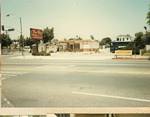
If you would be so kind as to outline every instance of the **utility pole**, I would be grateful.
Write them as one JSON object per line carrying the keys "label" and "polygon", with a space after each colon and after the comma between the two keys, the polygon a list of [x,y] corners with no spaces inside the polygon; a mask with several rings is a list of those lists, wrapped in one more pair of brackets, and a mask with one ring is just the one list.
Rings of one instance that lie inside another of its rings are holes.
{"label": "utility pole", "polygon": [[145,32],[145,39],[147,43],[147,28],[148,27],[144,26]]}
{"label": "utility pole", "polygon": [[2,52],[1,49],[2,44],[1,31],[1,0],[0,3],[0,57]]}
{"label": "utility pole", "polygon": [[[23,52],[24,50],[24,43],[23,36],[22,31],[23,33],[22,28],[22,19],[23,18],[19,17],[19,21],[20,31],[20,40],[19,38],[20,42],[19,46],[20,44],[20,49],[23,57],[24,54]],[[8,29],[7,31],[14,31],[14,28],[10,28],[12,29]],[[11,14],[7,14],[6,17],[12,16],[11,15]]]}
{"label": "utility pole", "polygon": [[20,44],[22,47],[21,46],[22,56],[24,55],[23,50],[24,52],[24,42],[22,32],[22,18],[20,16],[20,40],[21,44]]}
{"label": "utility pole", "polygon": [[3,52],[1,50],[2,44],[1,31],[1,0],[0,0],[0,108],[2,106],[1,103],[2,104],[1,100],[3,99],[1,97],[2,93],[2,89],[1,91],[2,83],[2,77],[1,68],[2,64],[1,66],[2,62],[1,52]]}

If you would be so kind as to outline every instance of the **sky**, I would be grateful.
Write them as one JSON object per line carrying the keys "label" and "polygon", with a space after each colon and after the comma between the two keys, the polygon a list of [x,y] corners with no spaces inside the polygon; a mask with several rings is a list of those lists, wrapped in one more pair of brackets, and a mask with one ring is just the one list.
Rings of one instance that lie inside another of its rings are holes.
{"label": "sky", "polygon": [[[34,28],[43,29],[47,27],[54,27],[55,38],[60,39],[76,37],[77,35],[85,39],[89,39],[91,34],[96,38],[94,39],[100,40],[106,37],[111,37],[113,40],[117,35],[124,34],[129,34],[133,37],[136,32],[144,31],[144,26],[147,26],[146,21],[146,15],[149,10],[150,4],[150,0],[1,0],[2,14],[2,24],[5,25],[5,28],[15,28],[15,31],[9,33],[11,37],[15,39],[19,36],[20,32],[20,23],[19,19],[21,16],[23,27],[23,35],[30,36],[30,28]],[[10,14],[10,16],[6,17],[7,14]]]}

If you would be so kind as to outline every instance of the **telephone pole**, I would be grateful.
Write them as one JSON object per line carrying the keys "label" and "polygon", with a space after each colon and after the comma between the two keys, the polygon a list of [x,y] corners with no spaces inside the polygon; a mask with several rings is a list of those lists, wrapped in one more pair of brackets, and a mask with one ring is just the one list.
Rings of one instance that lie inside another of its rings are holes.
{"label": "telephone pole", "polygon": [[22,18],[20,16],[19,20],[20,18],[20,40],[21,44],[22,48],[21,46],[22,56],[24,55],[23,50],[24,52],[24,41],[22,33]]}
{"label": "telephone pole", "polygon": [[1,31],[1,0],[0,3],[0,57],[1,55],[1,51],[2,53],[1,48],[2,44]]}

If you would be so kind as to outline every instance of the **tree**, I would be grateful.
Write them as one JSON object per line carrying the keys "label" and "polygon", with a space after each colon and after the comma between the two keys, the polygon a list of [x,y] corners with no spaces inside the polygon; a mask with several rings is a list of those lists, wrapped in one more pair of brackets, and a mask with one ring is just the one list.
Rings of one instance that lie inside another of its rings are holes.
{"label": "tree", "polygon": [[[146,19],[147,19],[147,24],[150,25],[150,11],[147,13],[147,16]],[[150,9],[149,9],[150,10]]]}
{"label": "tree", "polygon": [[111,45],[111,41],[112,41],[110,37],[105,37],[107,38],[103,38],[100,42],[100,45],[107,45],[108,43],[109,47]]}
{"label": "tree", "polygon": [[19,39],[19,43],[20,47],[22,47],[23,49],[25,39],[23,35],[20,35],[18,41]]}
{"label": "tree", "polygon": [[54,28],[49,29],[48,27],[44,29],[43,34],[43,41],[44,43],[51,42],[51,41],[54,37]]}
{"label": "tree", "polygon": [[82,38],[78,35],[77,34],[75,38],[69,38],[73,40],[75,39],[76,40],[82,40]]}
{"label": "tree", "polygon": [[26,46],[30,46],[30,47],[37,42],[36,41],[36,40],[31,39],[30,37],[26,37],[25,41],[24,42],[25,47]]}
{"label": "tree", "polygon": [[143,35],[144,43],[146,45],[150,45],[150,32],[145,32],[147,33]]}
{"label": "tree", "polygon": [[138,49],[143,49],[145,47],[144,40],[143,36],[144,36],[143,32],[137,32],[139,33],[135,33],[135,40],[134,40],[136,47],[140,48]]}
{"label": "tree", "polygon": [[143,32],[139,32],[135,34],[134,45],[134,51],[135,53],[139,53],[139,50],[145,48],[145,44],[143,36],[144,36]]}
{"label": "tree", "polygon": [[95,39],[93,35],[90,35],[90,37],[93,41]]}
{"label": "tree", "polygon": [[10,37],[8,36],[10,35],[3,34],[0,36],[1,40],[0,38],[2,44],[2,48],[5,47],[9,47],[12,43],[12,41]]}

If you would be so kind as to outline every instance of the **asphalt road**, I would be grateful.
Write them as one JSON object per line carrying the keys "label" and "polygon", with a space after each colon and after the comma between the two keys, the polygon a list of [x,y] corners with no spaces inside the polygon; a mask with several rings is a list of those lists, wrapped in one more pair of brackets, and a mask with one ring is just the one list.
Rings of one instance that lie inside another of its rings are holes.
{"label": "asphalt road", "polygon": [[34,60],[12,59],[6,57],[3,61],[2,70],[2,106],[5,107],[150,107],[150,61],[118,60],[46,60],[38,59]]}

